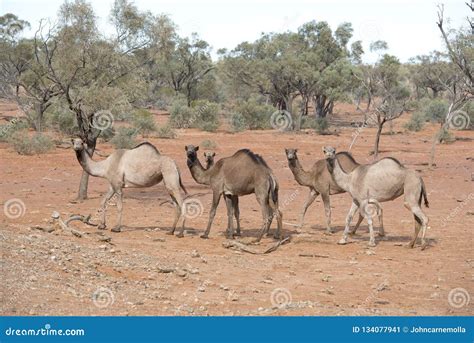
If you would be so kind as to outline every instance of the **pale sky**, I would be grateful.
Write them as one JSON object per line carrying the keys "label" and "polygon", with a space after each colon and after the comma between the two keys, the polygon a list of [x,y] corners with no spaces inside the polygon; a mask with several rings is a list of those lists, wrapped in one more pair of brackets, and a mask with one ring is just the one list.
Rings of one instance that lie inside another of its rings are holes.
{"label": "pale sky", "polygon": [[[438,3],[445,3],[445,16],[450,18],[449,24],[456,28],[467,23],[465,18],[470,14],[464,0],[329,0],[242,0],[238,1],[230,0],[134,0],[140,10],[149,10],[156,14],[167,13],[178,26],[180,34],[187,35],[196,32],[213,47],[213,57],[219,48],[231,49],[243,41],[254,41],[259,37],[261,32],[283,32],[287,30],[295,30],[304,23],[311,20],[327,21],[334,30],[339,24],[346,21],[352,23],[354,30],[353,40],[362,39],[366,53],[363,59],[367,62],[372,62],[377,58],[368,52],[369,42],[381,39],[387,41],[390,53],[397,56],[404,63],[411,57],[421,54],[426,54],[433,50],[442,50],[443,46],[436,23]],[[10,12],[31,23],[33,29],[24,36],[31,36],[41,18],[55,18],[59,7],[63,0],[0,0],[0,15]],[[91,1],[99,21],[99,27],[104,32],[110,32],[108,17],[113,0]]]}

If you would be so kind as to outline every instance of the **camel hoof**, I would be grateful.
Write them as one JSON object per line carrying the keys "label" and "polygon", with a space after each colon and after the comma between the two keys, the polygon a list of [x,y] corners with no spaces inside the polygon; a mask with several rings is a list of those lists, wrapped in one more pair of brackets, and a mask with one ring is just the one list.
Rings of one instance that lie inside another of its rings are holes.
{"label": "camel hoof", "polygon": [[407,244],[406,247],[406,248],[410,249],[414,248],[414,244],[412,244],[411,242]]}
{"label": "camel hoof", "polygon": [[342,245],[348,244],[347,243],[346,239],[342,238],[344,239],[339,240],[337,244]]}
{"label": "camel hoof", "polygon": [[98,229],[101,230],[105,230],[106,229],[106,225],[101,223],[101,224],[98,225]]}
{"label": "camel hoof", "polygon": [[208,239],[208,235],[203,234],[203,235],[200,236],[200,238],[204,239]]}
{"label": "camel hoof", "polygon": [[369,247],[375,247],[376,245],[377,244],[373,241],[370,241],[368,244]]}
{"label": "camel hoof", "polygon": [[180,233],[176,235],[176,237],[181,238],[185,237],[184,236],[184,234],[182,233]]}
{"label": "camel hoof", "polygon": [[174,231],[169,231],[165,233],[168,235],[174,235]]}
{"label": "camel hoof", "polygon": [[325,233],[327,235],[331,235],[335,233],[333,230],[326,230]]}
{"label": "camel hoof", "polygon": [[117,227],[112,228],[111,231],[114,232],[121,232],[121,227],[119,226],[115,226]]}
{"label": "camel hoof", "polygon": [[428,245],[427,244],[425,241],[424,243],[422,243],[421,249],[422,251],[426,249]]}

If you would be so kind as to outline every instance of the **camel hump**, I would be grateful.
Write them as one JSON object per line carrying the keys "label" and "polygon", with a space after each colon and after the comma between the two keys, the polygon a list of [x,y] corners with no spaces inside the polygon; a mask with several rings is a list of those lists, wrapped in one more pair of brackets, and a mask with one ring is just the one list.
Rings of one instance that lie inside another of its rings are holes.
{"label": "camel hump", "polygon": [[343,156],[347,158],[353,163],[358,165],[358,164],[353,157],[351,153],[346,151],[341,151],[343,152],[338,152],[336,155],[336,157],[341,157]]}
{"label": "camel hump", "polygon": [[405,168],[404,167],[404,166],[400,161],[395,158],[391,157],[385,157],[383,158],[379,161],[387,160],[391,160],[397,164],[401,167]]}
{"label": "camel hump", "polygon": [[160,154],[159,150],[152,144],[148,142],[143,142],[139,144],[132,148],[131,150],[137,149],[141,147],[149,147],[153,149],[156,153]]}
{"label": "camel hump", "polygon": [[263,158],[263,157],[255,153],[248,149],[240,149],[233,155],[235,156],[242,155],[240,154],[250,157],[251,160],[257,164],[262,165],[268,168],[270,168],[269,167]]}

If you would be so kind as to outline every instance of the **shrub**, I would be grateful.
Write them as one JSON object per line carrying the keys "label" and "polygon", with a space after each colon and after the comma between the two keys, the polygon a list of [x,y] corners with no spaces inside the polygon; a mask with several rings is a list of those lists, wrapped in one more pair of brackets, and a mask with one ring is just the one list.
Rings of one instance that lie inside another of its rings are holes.
{"label": "shrub", "polygon": [[219,108],[218,104],[204,100],[199,100],[193,103],[193,107],[195,115],[195,120],[190,123],[192,127],[197,127],[201,129],[201,130],[213,132],[219,127],[219,120],[218,116]]}
{"label": "shrub", "polygon": [[129,149],[134,147],[137,143],[136,139],[135,141],[136,135],[136,129],[128,127],[121,127],[119,128],[118,128],[115,135],[110,141],[117,149]]}
{"label": "shrub", "polygon": [[54,144],[50,137],[42,134],[35,134],[34,136],[30,137],[26,131],[20,131],[15,133],[10,137],[9,141],[13,146],[14,150],[21,155],[27,155],[42,154],[47,152],[53,148]]}
{"label": "shrub", "polygon": [[245,122],[245,117],[239,112],[235,112],[230,115],[229,122],[232,132],[239,132],[244,131],[247,127],[246,120]]}
{"label": "shrub", "polygon": [[315,120],[314,125],[314,130],[319,134],[326,134],[329,127],[329,123],[326,117],[319,117]]}
{"label": "shrub", "polygon": [[132,124],[136,129],[137,133],[141,134],[146,137],[157,129],[153,116],[148,110],[144,109],[139,109],[134,112],[132,119]]}
{"label": "shrub", "polygon": [[217,143],[215,141],[211,140],[203,140],[200,144],[201,147],[207,149],[213,149],[217,148]]}
{"label": "shrub", "polygon": [[236,108],[236,112],[240,113],[240,115],[244,118],[244,122],[246,127],[251,130],[262,129],[266,129],[271,127],[271,115],[275,112],[275,108],[272,106],[260,103],[257,99],[253,98],[248,99],[250,100],[239,102]]}
{"label": "shrub", "polygon": [[469,119],[469,124],[467,128],[466,129],[472,130],[474,127],[474,101],[469,101],[463,106],[462,111],[466,112],[467,115]]}
{"label": "shrub", "polygon": [[187,100],[182,98],[177,98],[173,103],[170,110],[170,123],[173,127],[178,128],[186,128],[191,127],[191,123],[195,120],[195,114],[193,109],[187,106]]}
{"label": "shrub", "polygon": [[433,122],[442,123],[444,122],[448,108],[447,102],[441,99],[432,99],[434,100],[424,101],[422,105],[422,109],[425,119],[425,120]]}
{"label": "shrub", "polygon": [[17,119],[18,118],[14,118],[14,119],[6,124],[0,125],[0,142],[8,142],[12,135],[21,130],[23,130],[29,127],[28,123],[26,121]]}
{"label": "shrub", "polygon": [[177,136],[175,131],[172,127],[172,126],[167,123],[163,126],[159,128],[158,127],[157,133],[159,138],[169,139],[173,139]]}
{"label": "shrub", "polygon": [[412,115],[409,121],[405,124],[405,128],[409,130],[409,131],[413,131],[417,132],[421,130],[424,126],[425,118],[424,114],[418,111],[417,111],[412,114]]}

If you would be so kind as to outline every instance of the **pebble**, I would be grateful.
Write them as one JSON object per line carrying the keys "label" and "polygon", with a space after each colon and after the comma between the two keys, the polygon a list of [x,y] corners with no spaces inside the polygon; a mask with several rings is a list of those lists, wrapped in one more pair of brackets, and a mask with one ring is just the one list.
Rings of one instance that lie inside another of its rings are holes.
{"label": "pebble", "polygon": [[198,251],[197,250],[193,250],[191,253],[191,257],[195,258],[200,257],[200,255]]}

